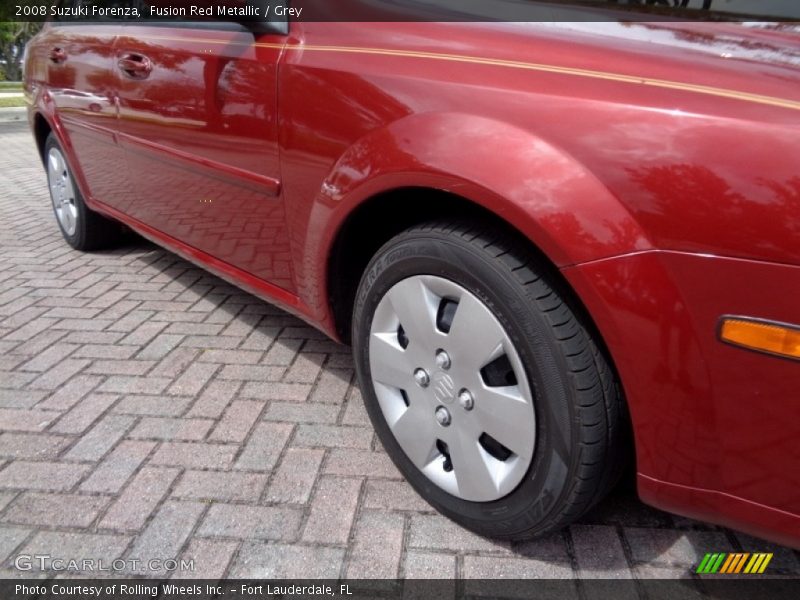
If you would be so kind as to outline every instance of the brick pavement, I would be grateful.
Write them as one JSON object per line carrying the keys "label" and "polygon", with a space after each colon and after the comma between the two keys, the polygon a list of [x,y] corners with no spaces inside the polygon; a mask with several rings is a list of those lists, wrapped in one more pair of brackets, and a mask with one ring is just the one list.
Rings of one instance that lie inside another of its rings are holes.
{"label": "brick pavement", "polygon": [[[513,546],[476,537],[432,511],[402,479],[379,445],[363,410],[348,351],[292,317],[149,243],[134,240],[116,251],[84,254],[71,250],[61,238],[50,209],[45,178],[26,127],[0,123],[3,164],[0,173],[0,563],[0,577],[19,576],[12,563],[19,554],[45,554],[65,558],[139,559],[183,557],[194,559],[195,572],[173,572],[174,576],[311,577],[498,577],[611,578],[687,577],[705,551],[776,551],[771,573],[800,574],[799,554],[730,531],[659,512],[642,505],[625,485],[572,528],[543,539]],[[164,570],[139,574],[162,577]]]}

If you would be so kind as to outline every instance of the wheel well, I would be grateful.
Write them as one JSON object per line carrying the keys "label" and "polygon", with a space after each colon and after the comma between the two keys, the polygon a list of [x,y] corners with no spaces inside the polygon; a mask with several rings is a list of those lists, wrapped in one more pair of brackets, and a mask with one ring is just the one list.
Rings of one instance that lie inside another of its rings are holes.
{"label": "wheel well", "polygon": [[409,227],[425,222],[455,216],[463,220],[479,220],[483,223],[490,222],[525,244],[536,257],[540,266],[574,306],[580,314],[588,317],[586,310],[557,268],[541,250],[511,224],[490,211],[460,196],[439,190],[424,188],[403,188],[377,195],[363,203],[349,216],[337,234],[328,264],[328,292],[337,332],[341,340],[349,344],[353,305],[360,279],[368,263],[380,247],[390,239]]}
{"label": "wheel well", "polygon": [[470,215],[491,214],[470,201],[446,192],[424,188],[403,188],[380,194],[361,204],[347,219],[337,234],[328,264],[328,293],[338,335],[345,343],[349,343],[354,300],[361,277],[370,259],[384,243],[402,231],[418,223],[456,214],[469,218]]}
{"label": "wheel well", "polygon": [[51,131],[50,125],[42,115],[37,113],[34,118],[34,126],[33,128],[34,136],[39,153],[40,158],[44,161],[44,150],[46,141]]}

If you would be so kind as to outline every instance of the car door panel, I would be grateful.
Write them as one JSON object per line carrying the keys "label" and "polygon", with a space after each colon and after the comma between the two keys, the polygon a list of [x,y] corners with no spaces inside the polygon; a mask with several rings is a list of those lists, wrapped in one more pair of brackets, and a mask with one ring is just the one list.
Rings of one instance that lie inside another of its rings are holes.
{"label": "car door panel", "polygon": [[95,201],[114,202],[124,191],[116,174],[126,167],[123,154],[115,138],[117,111],[115,100],[116,77],[111,67],[114,38],[121,28],[117,25],[105,24],[78,26],[65,23],[55,23],[46,29],[39,47],[44,55],[46,88],[68,142],[74,149],[73,156],[79,157],[79,165],[73,165],[81,170],[86,189],[82,191]]}
{"label": "car door panel", "polygon": [[221,23],[219,28],[184,23],[169,27],[147,27],[128,24],[114,46],[115,67],[119,75],[120,142],[126,152],[130,200],[116,208],[162,232],[285,289],[293,289],[284,207],[281,195],[277,140],[277,65],[282,50],[283,36],[256,35],[233,23]]}

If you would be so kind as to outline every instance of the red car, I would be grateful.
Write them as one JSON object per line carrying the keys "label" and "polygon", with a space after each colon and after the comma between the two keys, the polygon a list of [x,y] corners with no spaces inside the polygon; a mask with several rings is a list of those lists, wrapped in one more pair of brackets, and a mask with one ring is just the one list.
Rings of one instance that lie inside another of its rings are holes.
{"label": "red car", "polygon": [[635,459],[639,496],[653,506],[730,526],[797,547],[800,542],[800,100],[800,29],[795,25],[658,21],[581,23],[311,22],[265,21],[49,23],[28,47],[25,75],[32,129],[47,172],[57,223],[70,246],[87,251],[115,242],[123,225],[300,317],[339,341],[351,343],[366,407],[386,450],[419,494],[440,511],[478,533],[504,538],[525,538],[560,528],[579,517],[610,489],[627,463]]}

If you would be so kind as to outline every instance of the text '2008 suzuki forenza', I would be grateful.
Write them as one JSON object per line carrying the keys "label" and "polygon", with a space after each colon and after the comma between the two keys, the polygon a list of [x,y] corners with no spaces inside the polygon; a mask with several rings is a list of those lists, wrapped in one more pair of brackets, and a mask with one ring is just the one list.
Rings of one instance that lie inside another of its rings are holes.
{"label": "text '2008 suzuki forenza'", "polygon": [[626,464],[635,459],[639,495],[652,506],[737,527],[796,547],[800,539],[800,192],[800,29],[789,23],[680,21],[660,13],[647,22],[612,20],[518,23],[425,21],[343,22],[297,19],[49,22],[28,46],[25,79],[31,125],[47,172],[55,215],[66,241],[85,251],[113,244],[123,225],[304,319],[332,337],[352,344],[359,381],[370,417],[388,453],[414,488],[438,510],[481,534],[518,539],[554,530],[579,517],[611,488]]}

